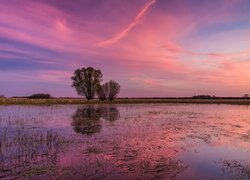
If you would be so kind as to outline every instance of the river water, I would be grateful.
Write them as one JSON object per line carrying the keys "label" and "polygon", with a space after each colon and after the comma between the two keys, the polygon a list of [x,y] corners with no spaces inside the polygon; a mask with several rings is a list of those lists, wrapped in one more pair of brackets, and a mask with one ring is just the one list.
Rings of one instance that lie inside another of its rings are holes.
{"label": "river water", "polygon": [[78,179],[250,179],[250,106],[224,105],[159,104],[127,104],[125,105],[64,105],[42,106],[0,106],[0,178],[41,179],[67,179],[71,178]]}

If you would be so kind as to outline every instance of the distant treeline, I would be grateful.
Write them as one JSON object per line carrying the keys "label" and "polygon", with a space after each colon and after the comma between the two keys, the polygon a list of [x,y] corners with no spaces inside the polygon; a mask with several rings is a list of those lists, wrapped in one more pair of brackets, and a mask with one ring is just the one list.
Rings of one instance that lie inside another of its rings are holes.
{"label": "distant treeline", "polygon": [[39,93],[41,94],[34,94],[28,97],[28,98],[33,99],[49,99],[54,98],[49,94],[45,94]]}
{"label": "distant treeline", "polygon": [[215,99],[216,97],[217,96],[205,95],[198,95],[191,97],[194,99]]}
{"label": "distant treeline", "polygon": [[206,95],[195,95],[197,96],[187,97],[121,97],[116,99],[250,99],[250,97],[245,96],[239,97],[221,97]]}
{"label": "distant treeline", "polygon": [[[197,95],[190,97],[119,97],[116,99],[250,99],[250,97],[246,94],[241,97],[219,97],[212,95],[214,96],[208,95]],[[46,94],[40,93],[38,94],[34,94],[30,96],[14,96],[11,98],[20,98],[37,99],[71,99],[83,99],[80,97],[53,97],[49,94]],[[1,94],[0,98],[4,98],[3,94],[2,96]],[[97,99],[96,97],[95,99]]]}
{"label": "distant treeline", "polygon": [[21,98],[36,99],[52,99],[53,97],[49,94],[37,93],[39,94],[33,94],[30,96],[14,96],[11,98]]}

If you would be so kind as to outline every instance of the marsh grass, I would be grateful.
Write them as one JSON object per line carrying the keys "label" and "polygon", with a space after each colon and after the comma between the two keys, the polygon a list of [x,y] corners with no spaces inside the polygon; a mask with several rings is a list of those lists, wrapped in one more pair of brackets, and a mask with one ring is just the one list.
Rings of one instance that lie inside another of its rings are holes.
{"label": "marsh grass", "polygon": [[246,105],[250,105],[250,99],[237,98],[233,98],[225,99],[227,98],[211,99],[203,99],[181,98],[149,98],[120,98],[113,101],[101,101],[97,99],[91,100],[82,99],[78,98],[62,98],[42,99],[38,99],[18,98],[0,98],[0,105],[41,105],[62,104],[132,104],[153,103],[168,103],[199,104],[225,104]]}
{"label": "marsh grass", "polygon": [[67,141],[61,137],[59,133],[50,131],[46,131],[45,133],[39,132],[35,132],[29,133],[22,129],[17,129],[13,135],[9,129],[5,129],[0,131],[0,174],[1,174],[0,178],[15,176],[36,176],[40,174],[47,173],[52,173],[56,166],[57,165],[58,155],[62,148],[62,147]]}

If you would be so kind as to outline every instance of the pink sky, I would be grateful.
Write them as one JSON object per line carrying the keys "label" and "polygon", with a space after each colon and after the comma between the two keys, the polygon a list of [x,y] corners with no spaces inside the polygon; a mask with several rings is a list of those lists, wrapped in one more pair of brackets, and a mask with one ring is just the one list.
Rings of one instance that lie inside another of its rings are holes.
{"label": "pink sky", "polygon": [[161,0],[79,0],[72,1],[62,0],[14,0],[8,1],[0,0],[0,93],[7,96],[24,95],[41,92],[49,93],[55,96],[77,96],[75,90],[70,87],[71,83],[70,77],[76,68],[92,66],[101,70],[104,76],[104,82],[113,79],[121,84],[121,97],[139,97],[190,96],[200,94],[208,94],[220,96],[240,96],[245,93],[250,93],[250,1],[246,0],[177,0],[173,1]]}

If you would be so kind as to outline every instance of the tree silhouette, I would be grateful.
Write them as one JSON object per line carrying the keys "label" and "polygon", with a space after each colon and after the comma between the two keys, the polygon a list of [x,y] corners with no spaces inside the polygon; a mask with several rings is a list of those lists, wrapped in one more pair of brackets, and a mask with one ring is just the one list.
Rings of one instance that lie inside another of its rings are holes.
{"label": "tree silhouette", "polygon": [[74,74],[71,78],[73,81],[72,87],[74,87],[79,95],[82,96],[84,96],[89,100],[94,98],[96,91],[99,86],[103,76],[100,70],[97,70],[91,67],[84,68],[83,66],[83,68],[75,70]]}
{"label": "tree silhouette", "polygon": [[105,83],[105,84],[98,86],[97,91],[98,98],[102,101],[106,100],[108,96],[109,92],[109,88],[108,83]]}
{"label": "tree silhouette", "polygon": [[108,97],[110,101],[114,100],[118,95],[118,94],[120,91],[120,85],[116,82],[114,80],[110,80],[108,83],[109,91],[109,96]]}

